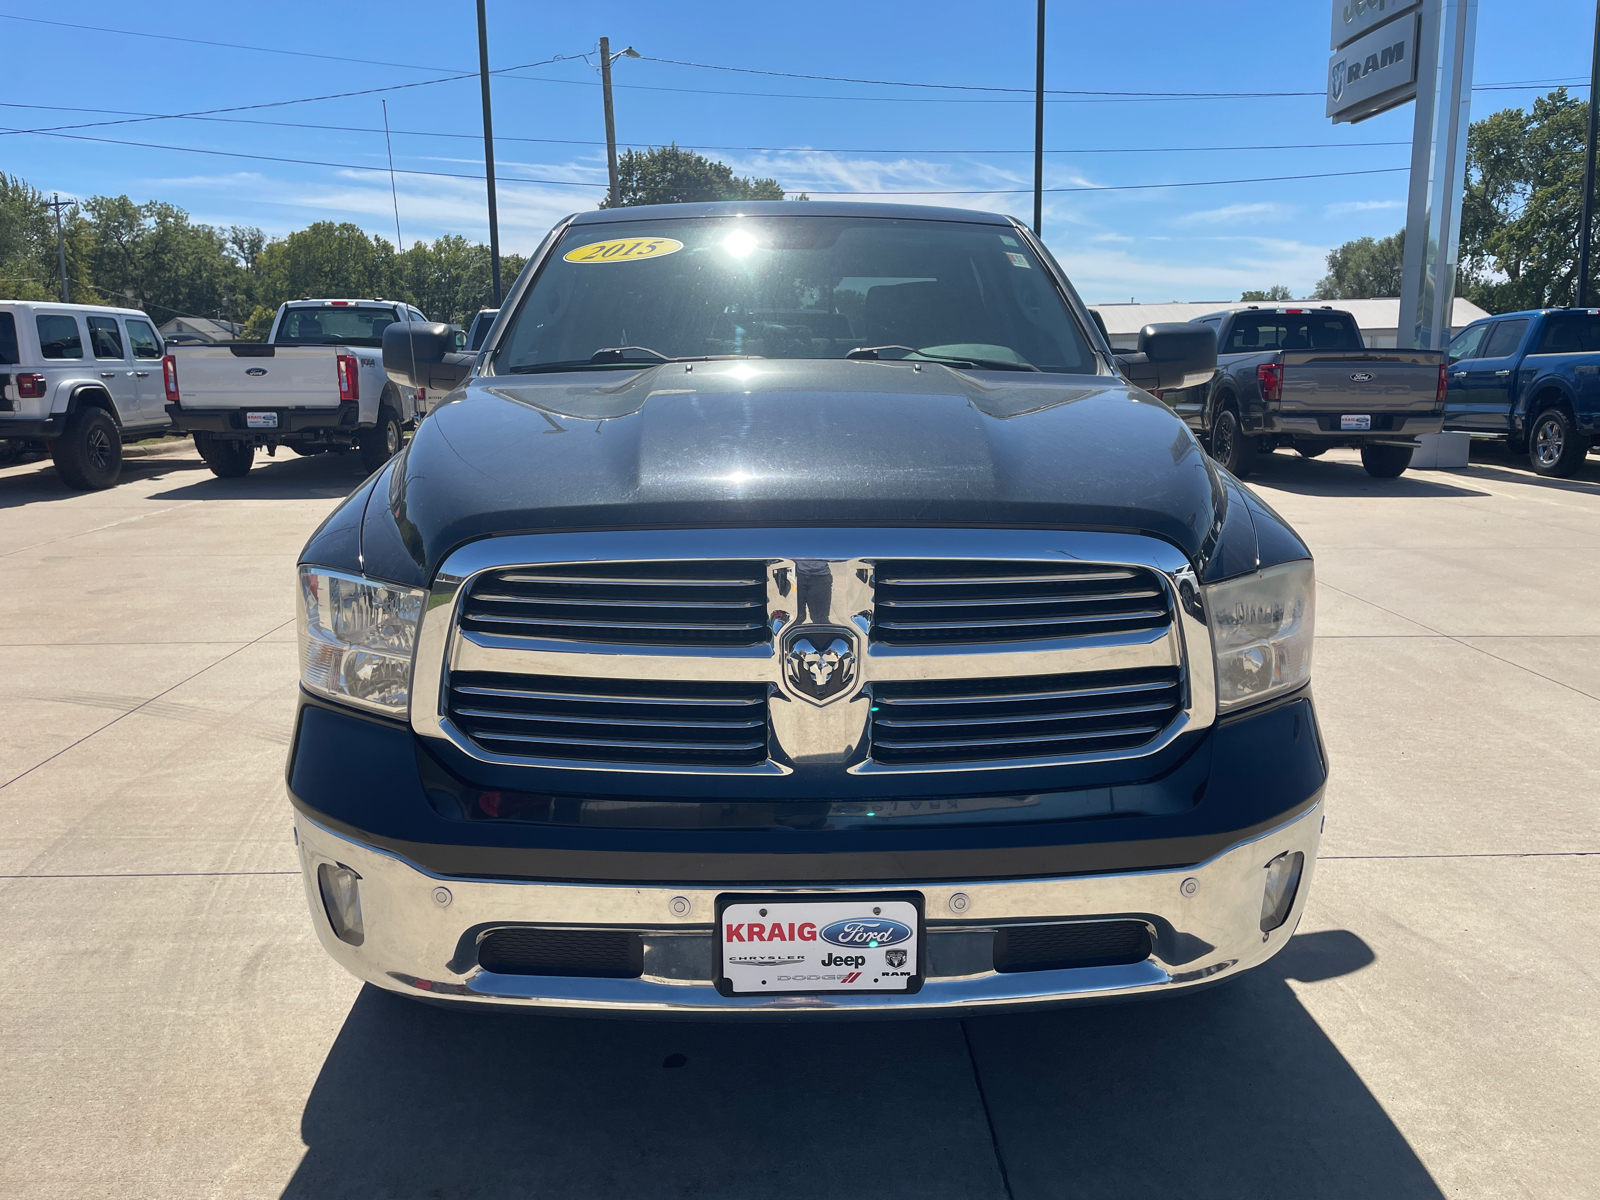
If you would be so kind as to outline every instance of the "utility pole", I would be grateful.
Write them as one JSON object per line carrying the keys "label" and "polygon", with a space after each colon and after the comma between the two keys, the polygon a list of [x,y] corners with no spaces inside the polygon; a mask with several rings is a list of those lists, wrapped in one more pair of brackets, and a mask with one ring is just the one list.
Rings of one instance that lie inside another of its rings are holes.
{"label": "utility pole", "polygon": [[492,124],[487,32],[484,0],[477,0],[477,10],[480,56],[480,67],[490,242],[494,306],[498,308],[502,299]]}
{"label": "utility pole", "polygon": [[1042,192],[1045,80],[1045,36],[1046,0],[1038,0],[1037,9],[1035,140],[1034,161],[1033,231],[1037,237],[1041,235],[1042,219]]}
{"label": "utility pole", "polygon": [[620,185],[614,121],[613,97],[611,78],[611,65],[615,58],[623,57],[640,58],[640,54],[631,45],[614,55],[609,50],[609,38],[602,36],[599,40],[604,112],[608,160],[609,202],[611,207],[620,207]]}
{"label": "utility pole", "polygon": [[64,251],[64,242],[61,209],[72,206],[73,201],[62,201],[58,194],[53,194],[53,198],[49,205],[54,211],[57,229],[58,263],[62,303],[70,303],[67,273]]}
{"label": "utility pole", "polygon": [[1576,306],[1582,308],[1588,307],[1589,269],[1592,229],[1597,121],[1600,117],[1600,0],[1597,0],[1596,26],[1594,39],[1585,159],[1584,186],[1580,221],[1579,240],[1578,274],[1576,290]]}
{"label": "utility pole", "polygon": [[612,207],[620,207],[620,188],[615,133],[611,72],[611,57],[609,49],[609,38],[602,36],[599,40],[605,128],[608,162],[609,200]]}

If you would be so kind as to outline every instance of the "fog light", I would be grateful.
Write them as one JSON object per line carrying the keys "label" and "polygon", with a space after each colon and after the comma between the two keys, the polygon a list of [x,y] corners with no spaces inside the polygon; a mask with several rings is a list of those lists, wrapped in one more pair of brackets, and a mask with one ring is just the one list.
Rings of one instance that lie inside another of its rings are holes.
{"label": "fog light", "polygon": [[348,867],[323,862],[318,868],[318,883],[327,916],[337,939],[353,946],[360,946],[365,941],[358,885],[360,876]]}
{"label": "fog light", "polygon": [[1260,927],[1263,932],[1269,932],[1283,925],[1293,907],[1304,863],[1304,853],[1296,851],[1279,855],[1266,866],[1267,877],[1261,906]]}

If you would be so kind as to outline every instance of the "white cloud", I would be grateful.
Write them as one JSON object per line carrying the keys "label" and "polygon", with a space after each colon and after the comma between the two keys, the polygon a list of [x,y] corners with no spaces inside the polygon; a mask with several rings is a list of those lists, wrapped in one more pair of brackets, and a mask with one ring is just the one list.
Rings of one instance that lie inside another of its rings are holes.
{"label": "white cloud", "polygon": [[1178,224],[1223,224],[1256,223],[1285,220],[1294,214],[1294,207],[1276,202],[1255,202],[1251,203],[1238,203],[1215,209],[1195,211],[1177,218]]}
{"label": "white cloud", "polygon": [[1406,206],[1403,200],[1370,200],[1368,201],[1344,201],[1327,204],[1324,208],[1324,215],[1329,217],[1357,212],[1402,209]]}
{"label": "white cloud", "polygon": [[1124,302],[1131,296],[1150,303],[1178,300],[1234,300],[1243,290],[1283,283],[1298,295],[1306,295],[1325,272],[1325,249],[1280,239],[1240,239],[1225,239],[1239,248],[1231,254],[1218,244],[1213,252],[1204,252],[1209,240],[1193,240],[1183,243],[1184,257],[1145,255],[1121,249],[1085,244],[1070,246],[1055,242],[1051,247],[1082,294],[1090,301]]}

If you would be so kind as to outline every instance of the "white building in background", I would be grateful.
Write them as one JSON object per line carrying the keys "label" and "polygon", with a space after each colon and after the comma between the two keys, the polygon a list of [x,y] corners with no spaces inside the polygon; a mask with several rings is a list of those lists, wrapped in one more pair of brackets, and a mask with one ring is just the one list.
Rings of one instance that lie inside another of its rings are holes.
{"label": "white building in background", "polygon": [[[1365,299],[1322,301],[1236,302],[1180,302],[1161,304],[1097,304],[1089,306],[1102,316],[1114,350],[1136,350],[1139,331],[1146,323],[1185,322],[1216,312],[1252,308],[1313,308],[1328,307],[1351,313],[1358,325],[1368,348],[1396,348],[1400,301],[1397,297]],[[1457,330],[1490,314],[1469,301],[1458,297],[1454,301],[1451,328]]]}
{"label": "white building in background", "polygon": [[160,327],[162,337],[177,344],[212,344],[237,340],[239,326],[233,322],[219,319],[209,319],[193,317],[176,317]]}

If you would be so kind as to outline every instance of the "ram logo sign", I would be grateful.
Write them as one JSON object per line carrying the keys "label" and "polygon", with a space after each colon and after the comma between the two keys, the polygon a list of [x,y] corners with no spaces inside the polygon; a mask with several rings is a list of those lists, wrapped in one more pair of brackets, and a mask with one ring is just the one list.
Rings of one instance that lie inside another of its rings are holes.
{"label": "ram logo sign", "polygon": [[1417,71],[1416,52],[1419,18],[1413,15],[1384,24],[1345,46],[1330,58],[1327,79],[1327,115],[1337,122],[1361,120],[1414,98]]}

